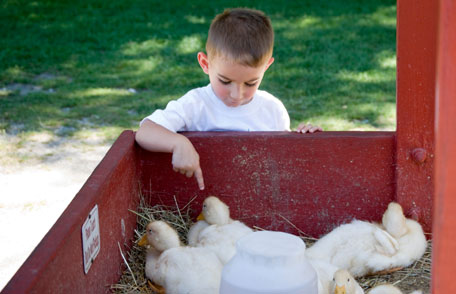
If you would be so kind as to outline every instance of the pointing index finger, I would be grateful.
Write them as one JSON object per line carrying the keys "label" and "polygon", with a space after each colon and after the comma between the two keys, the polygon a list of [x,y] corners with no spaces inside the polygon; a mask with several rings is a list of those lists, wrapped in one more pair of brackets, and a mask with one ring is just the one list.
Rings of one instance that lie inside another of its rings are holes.
{"label": "pointing index finger", "polygon": [[201,168],[199,168],[195,170],[194,175],[196,179],[200,190],[204,190],[205,186],[204,185],[204,181],[202,172]]}

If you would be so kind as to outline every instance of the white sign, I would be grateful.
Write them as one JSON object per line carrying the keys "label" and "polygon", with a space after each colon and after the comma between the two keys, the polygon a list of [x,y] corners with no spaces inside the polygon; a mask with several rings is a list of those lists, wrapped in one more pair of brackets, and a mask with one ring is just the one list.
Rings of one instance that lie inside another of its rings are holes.
{"label": "white sign", "polygon": [[83,250],[84,268],[85,274],[87,274],[94,260],[98,254],[100,250],[100,235],[99,224],[98,207],[97,205],[92,209],[82,227],[82,238]]}

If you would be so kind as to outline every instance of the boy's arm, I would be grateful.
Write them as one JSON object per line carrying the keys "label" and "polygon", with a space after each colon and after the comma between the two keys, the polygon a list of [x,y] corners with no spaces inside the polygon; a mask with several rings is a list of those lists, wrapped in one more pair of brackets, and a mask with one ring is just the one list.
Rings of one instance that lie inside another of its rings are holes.
{"label": "boy's arm", "polygon": [[149,120],[145,120],[140,127],[135,136],[136,142],[143,148],[149,151],[158,152],[167,152],[172,153],[172,163],[174,171],[184,174],[188,177],[195,176],[199,187],[202,191],[204,188],[204,182],[201,168],[199,162],[199,155],[188,138],[180,134],[172,132],[165,128]]}

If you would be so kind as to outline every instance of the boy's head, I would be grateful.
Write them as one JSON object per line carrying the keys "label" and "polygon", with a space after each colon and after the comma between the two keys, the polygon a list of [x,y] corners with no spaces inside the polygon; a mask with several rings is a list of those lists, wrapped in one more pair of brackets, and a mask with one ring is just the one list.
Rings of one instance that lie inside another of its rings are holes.
{"label": "boy's head", "polygon": [[211,25],[206,46],[207,55],[202,52],[198,52],[198,61],[204,72],[209,75],[212,87],[217,97],[227,106],[235,107],[249,103],[252,99],[262,80],[264,73],[274,60],[272,56],[274,35],[270,21],[262,12],[250,9],[237,8],[224,11],[215,17]]}
{"label": "boy's head", "polygon": [[243,8],[237,8],[233,9],[228,9],[216,16],[212,22],[210,27],[206,44],[206,51],[209,59],[217,57],[223,57],[240,64],[252,67],[257,67],[269,60],[272,55],[274,40],[274,33],[269,18],[261,11]]}

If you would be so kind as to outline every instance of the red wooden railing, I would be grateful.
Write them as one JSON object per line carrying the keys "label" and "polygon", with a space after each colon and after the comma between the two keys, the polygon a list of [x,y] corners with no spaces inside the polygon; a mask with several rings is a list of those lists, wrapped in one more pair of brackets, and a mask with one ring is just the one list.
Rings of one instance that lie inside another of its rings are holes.
{"label": "red wooden railing", "polygon": [[433,235],[432,294],[454,293],[456,289],[456,187],[456,2],[452,0],[441,0],[440,5],[439,34],[437,66],[436,93],[437,98],[436,117],[436,153],[435,176],[434,212]]}

